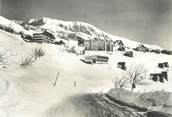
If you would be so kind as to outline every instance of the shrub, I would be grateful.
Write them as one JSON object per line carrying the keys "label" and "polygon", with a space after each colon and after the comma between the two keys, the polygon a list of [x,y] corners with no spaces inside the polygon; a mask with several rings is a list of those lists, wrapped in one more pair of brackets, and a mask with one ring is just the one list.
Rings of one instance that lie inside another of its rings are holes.
{"label": "shrub", "polygon": [[19,65],[22,67],[24,67],[32,65],[33,61],[34,62],[32,57],[27,57],[23,59],[22,57],[22,63]]}
{"label": "shrub", "polygon": [[115,88],[117,89],[112,89],[106,94],[108,95],[112,98],[120,101],[124,103],[122,104],[127,104],[128,106],[133,107],[139,109],[138,107],[140,107],[146,111],[160,111],[164,110],[171,111],[167,109],[171,108],[171,93],[163,90],[159,91],[143,92],[144,93],[138,92],[133,92],[120,88]]}
{"label": "shrub", "polygon": [[29,57],[24,58],[24,60],[22,57],[22,61],[20,65],[20,66],[24,67],[32,65],[32,63],[36,62],[37,59],[45,55],[45,52],[40,48],[35,48],[32,52],[31,56]]}
{"label": "shrub", "polygon": [[114,84],[115,88],[121,88],[128,87],[129,83],[129,79],[125,78],[124,75],[119,79],[119,78],[112,79],[112,80]]}
{"label": "shrub", "polygon": [[8,63],[8,59],[13,56],[15,56],[15,54],[9,49],[4,49],[6,50],[1,50],[0,53],[0,65],[7,65]]}
{"label": "shrub", "polygon": [[149,52],[149,48],[148,48],[144,45],[143,44],[139,44],[136,48],[133,48],[133,50],[138,51],[145,52]]}
{"label": "shrub", "polygon": [[35,60],[35,61],[39,58],[45,55],[45,52],[41,49],[43,48],[36,48],[32,51],[32,55]]}

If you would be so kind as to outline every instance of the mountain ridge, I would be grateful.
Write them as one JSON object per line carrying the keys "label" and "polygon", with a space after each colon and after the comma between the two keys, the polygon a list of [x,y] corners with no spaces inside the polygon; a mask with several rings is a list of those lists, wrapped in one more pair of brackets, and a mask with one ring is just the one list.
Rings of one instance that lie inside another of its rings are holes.
{"label": "mountain ridge", "polygon": [[[36,31],[37,29],[42,30],[47,30],[51,32],[57,37],[59,37],[59,35],[64,34],[69,35],[67,34],[72,34],[72,33],[85,39],[89,40],[94,38],[97,37],[100,39],[105,40],[103,41],[108,40],[113,41],[120,40],[123,42],[126,47],[133,48],[137,47],[140,44],[142,44],[151,49],[157,49],[162,50],[163,48],[157,45],[153,45],[142,43],[135,41],[122,37],[117,36],[106,32],[90,24],[84,22],[78,21],[66,21],[48,18],[47,17],[37,18],[33,18],[25,21],[21,21],[20,23],[9,20],[1,16],[0,15],[1,26],[4,25],[9,28],[13,30],[12,32],[15,32],[19,34],[22,33],[26,35],[31,35],[36,32]],[[27,27],[34,27],[36,30],[34,30],[30,28],[26,30]]]}

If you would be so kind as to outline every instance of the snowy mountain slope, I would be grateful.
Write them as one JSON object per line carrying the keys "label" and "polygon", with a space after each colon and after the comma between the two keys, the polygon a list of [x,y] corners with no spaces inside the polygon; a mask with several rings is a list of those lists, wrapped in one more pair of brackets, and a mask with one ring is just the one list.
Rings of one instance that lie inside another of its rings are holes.
{"label": "snowy mountain slope", "polygon": [[18,34],[22,33],[27,35],[31,35],[32,33],[32,32],[25,29],[23,28],[25,27],[23,27],[17,23],[13,21],[7,19],[1,16],[0,17],[0,28],[4,30],[9,32]]}
{"label": "snowy mountain slope", "polygon": [[[23,42],[20,37],[10,33],[4,31],[0,31],[0,38],[1,36],[0,42],[2,49],[9,49],[16,53],[16,51],[19,55],[12,58],[17,62],[10,62],[9,60],[10,65],[4,71],[0,69],[0,116],[5,117],[43,117],[42,115],[47,108],[55,103],[60,101],[60,100],[72,95],[80,93],[89,92],[95,89],[103,90],[108,89],[107,86],[113,86],[111,79],[113,76],[113,72],[106,69],[106,66],[96,65],[91,66],[81,62],[77,56],[71,53],[65,52],[63,47],[57,45],[49,44],[43,44],[31,43]],[[25,68],[20,68],[21,58],[24,57],[28,57],[32,51],[36,46],[37,48],[41,47],[45,51],[45,55],[32,65]],[[59,78],[56,87],[53,86],[54,80],[56,78],[57,72],[60,72]],[[74,83],[76,80],[78,85],[74,88]],[[16,65],[12,68],[9,67],[14,64]],[[103,71],[99,77],[97,74],[100,74],[100,71]],[[106,78],[106,74],[108,74],[110,78]]]}
{"label": "snowy mountain slope", "polygon": [[[124,71],[118,68],[117,67],[117,62],[122,61],[126,61],[127,67],[133,63],[143,63],[150,72],[151,73],[155,72],[157,67],[157,63],[162,62],[169,62],[170,67],[168,68],[169,81],[165,81],[164,83],[151,81],[151,84],[147,86],[138,86],[134,91],[144,91],[160,90],[171,91],[172,87],[171,86],[172,67],[171,69],[172,61],[172,56],[165,55],[161,54],[149,53],[138,52],[134,51],[134,58],[125,57],[121,51],[116,51],[112,54],[107,53],[102,51],[100,52],[94,51],[95,54],[99,54],[99,52],[104,55],[109,56],[110,60],[109,60],[108,64],[95,64],[91,65],[83,63],[80,59],[80,57],[72,53],[69,53],[63,45],[61,45],[30,43],[24,42],[19,35],[12,34],[5,31],[0,30],[0,51],[5,49],[9,49],[13,52],[18,54],[12,58],[8,59],[9,65],[5,68],[1,68],[4,70],[0,70],[0,116],[5,117],[42,117],[47,112],[47,108],[51,110],[51,107],[61,101],[65,98],[71,96],[79,94],[91,93],[100,91],[105,92],[114,86],[112,79],[116,78],[122,75]],[[30,56],[34,48],[42,48],[46,54],[30,66],[24,68],[20,67],[23,58]],[[54,88],[53,84],[57,75],[57,72],[60,72],[59,76],[58,81],[56,86]],[[88,34],[80,32],[77,32],[83,36]],[[62,105],[69,107],[70,105],[62,103]],[[91,54],[90,52],[86,53],[87,54]],[[74,85],[76,81],[76,87]],[[54,116],[58,116],[58,112],[57,114]]]}
{"label": "snowy mountain slope", "polygon": [[[56,35],[64,34],[69,35],[67,34],[73,33],[79,36],[83,37],[83,39],[92,39],[96,37],[103,40],[112,40],[110,41],[122,40],[122,41],[126,47],[133,48],[134,48],[139,44],[141,44],[138,42],[129,40],[129,39],[113,35],[105,32],[101,30],[90,24],[82,22],[77,22],[65,21],[53,19],[42,17],[44,18],[41,18],[31,19],[23,22],[23,25],[30,25],[38,27],[44,29],[49,30],[55,33],[56,33]],[[159,49],[161,50],[162,48],[156,45],[153,45],[145,44],[145,46],[151,49]]]}

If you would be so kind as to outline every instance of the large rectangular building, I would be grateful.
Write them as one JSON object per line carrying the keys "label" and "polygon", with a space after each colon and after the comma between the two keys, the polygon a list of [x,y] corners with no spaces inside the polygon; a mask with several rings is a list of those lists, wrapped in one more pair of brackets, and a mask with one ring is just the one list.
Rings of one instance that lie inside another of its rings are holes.
{"label": "large rectangular building", "polygon": [[84,41],[85,50],[92,51],[113,51],[113,43],[110,41],[99,40],[95,38],[96,39],[88,40]]}
{"label": "large rectangular building", "polygon": [[109,59],[110,58],[106,56],[96,55],[90,55],[92,56],[87,56],[86,55],[85,60],[92,60],[94,62],[92,63],[100,62],[107,63]]}

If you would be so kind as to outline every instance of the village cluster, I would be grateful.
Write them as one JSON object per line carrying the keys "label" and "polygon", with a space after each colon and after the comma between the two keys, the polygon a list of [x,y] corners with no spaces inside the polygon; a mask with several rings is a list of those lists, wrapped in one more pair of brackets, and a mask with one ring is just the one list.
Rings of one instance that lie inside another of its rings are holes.
{"label": "village cluster", "polygon": [[[126,47],[125,46],[121,40],[111,41],[110,39],[106,39],[104,40],[100,38],[95,37],[94,39],[82,39],[84,38],[75,34],[61,35],[58,36],[63,39],[59,41],[55,41],[55,37],[52,33],[47,31],[48,30],[43,30],[45,31],[40,31],[40,33],[34,33],[33,36],[26,36],[22,35],[22,38],[27,41],[34,42],[42,43],[46,42],[47,43],[51,43],[59,45],[64,45],[66,40],[68,41],[72,41],[71,40],[75,42],[75,46],[83,47],[84,48],[83,52],[80,54],[84,54],[85,53],[84,51],[104,51],[108,52],[119,51],[123,51],[123,56],[129,57],[133,57],[134,55],[133,51],[148,52],[152,52],[158,54],[172,54],[170,50],[170,52],[166,50],[152,49],[146,47],[142,44],[139,44],[136,48],[132,48]],[[156,82],[159,81],[159,82],[163,82],[168,80],[168,75],[167,70],[164,70],[164,68],[168,68],[169,66],[168,62],[164,62],[162,63],[157,63],[158,67],[161,69],[160,72],[154,73],[150,73],[150,79],[151,79]],[[85,58],[80,60],[84,62],[85,63],[89,64],[100,63],[108,63],[109,59],[109,57],[104,55],[99,55],[93,54],[95,55],[88,55],[83,57]],[[119,68],[123,70],[125,70],[127,69],[126,62],[124,61],[119,61],[117,64],[117,68]]]}
{"label": "village cluster", "polygon": [[[152,48],[149,47],[144,44],[138,44],[138,45],[131,48],[124,44],[126,44],[127,43],[123,43],[123,40],[117,39],[118,40],[113,40],[103,33],[101,34],[94,34],[97,36],[90,36],[90,31],[86,30],[84,26],[78,27],[76,23],[73,28],[69,29],[64,25],[60,24],[57,26],[62,28],[65,30],[56,30],[56,32],[52,30],[47,30],[49,29],[38,27],[44,23],[41,19],[41,21],[35,22],[31,25],[27,22],[24,22],[20,25],[22,25],[25,31],[23,31],[18,32],[9,26],[9,27],[4,24],[0,25],[0,29],[2,29],[8,32],[20,34],[23,39],[24,40],[28,42],[47,43],[59,45],[68,45],[69,43],[73,43],[74,48],[71,48],[71,52],[75,53],[75,47],[77,47],[82,48],[79,54],[84,56],[84,59],[80,59],[85,63],[89,64],[102,63],[108,63],[109,61],[109,56],[105,55],[94,54],[90,55],[86,55],[85,52],[93,51],[94,52],[107,52],[112,54],[112,53],[116,51],[120,51],[124,57],[128,57],[131,58],[135,57],[135,53],[136,51],[145,53],[150,52],[156,54],[161,54],[172,55],[172,51],[164,49]],[[150,78],[154,81],[165,82],[163,81],[168,80],[168,74],[169,62],[165,61],[161,63],[156,63],[159,70],[155,72],[150,73]],[[123,60],[117,61],[116,66],[116,67],[121,69],[123,70],[127,70],[127,62]],[[32,32],[32,35],[24,33],[28,31],[28,32]]]}

